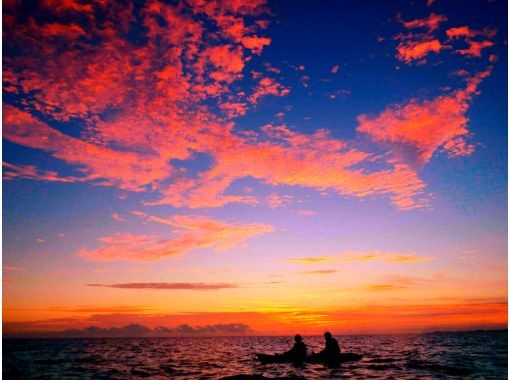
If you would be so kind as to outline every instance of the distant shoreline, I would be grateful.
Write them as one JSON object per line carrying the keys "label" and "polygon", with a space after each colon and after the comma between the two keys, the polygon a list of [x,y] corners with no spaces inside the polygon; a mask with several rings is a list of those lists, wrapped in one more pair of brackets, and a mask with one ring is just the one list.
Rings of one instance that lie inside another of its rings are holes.
{"label": "distant shoreline", "polygon": [[[2,340],[15,340],[48,339],[54,339],[58,340],[67,339],[125,339],[130,338],[134,339],[145,338],[224,338],[277,337],[287,338],[293,336],[292,334],[286,335],[253,334],[237,335],[151,335],[101,336],[103,337],[95,336],[47,336],[52,333],[56,335],[62,332],[48,332],[46,333],[7,334],[2,334]],[[439,334],[468,333],[508,333],[508,329],[478,329],[476,330],[444,330],[410,333],[373,333],[351,334],[333,334],[340,337],[365,336],[399,336]],[[301,334],[305,337],[319,337],[323,335],[315,334],[311,335]]]}

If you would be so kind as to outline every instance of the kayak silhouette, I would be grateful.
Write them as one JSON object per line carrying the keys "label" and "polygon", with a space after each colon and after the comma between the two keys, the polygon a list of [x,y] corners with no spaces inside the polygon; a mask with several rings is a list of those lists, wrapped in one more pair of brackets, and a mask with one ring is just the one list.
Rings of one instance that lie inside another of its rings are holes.
{"label": "kayak silhouette", "polygon": [[[257,353],[256,356],[259,361],[264,364],[271,363],[275,363],[296,362],[296,359],[284,354],[269,354]],[[363,355],[352,353],[341,353],[333,362],[333,364],[341,363],[345,362],[358,361],[362,359]],[[322,356],[318,354],[313,354],[305,357],[304,361],[310,363],[322,363],[331,364],[332,360],[327,360]]]}

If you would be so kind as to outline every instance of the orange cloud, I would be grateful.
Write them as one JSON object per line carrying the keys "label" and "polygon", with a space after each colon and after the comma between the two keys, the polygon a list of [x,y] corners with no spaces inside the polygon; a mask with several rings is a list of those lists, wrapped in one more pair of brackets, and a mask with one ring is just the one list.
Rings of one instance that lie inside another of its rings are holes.
{"label": "orange cloud", "polygon": [[402,61],[408,64],[418,59],[420,63],[424,63],[424,57],[433,52],[437,54],[443,49],[443,47],[440,41],[436,39],[422,39],[418,40],[405,40],[399,43],[397,47],[397,58]]}
{"label": "orange cloud", "polygon": [[244,46],[245,47],[251,50],[256,54],[260,55],[264,47],[265,46],[269,45],[271,43],[271,39],[266,37],[249,36],[247,37],[243,37],[241,41]]}
{"label": "orange cloud", "polygon": [[417,263],[428,262],[435,259],[435,257],[428,257],[418,256],[413,253],[396,253],[386,252],[373,251],[369,252],[347,252],[337,255],[296,258],[287,260],[288,262],[300,264],[316,264],[328,262],[353,263],[384,262],[392,264],[398,264]]}
{"label": "orange cloud", "polygon": [[406,288],[407,287],[403,286],[388,284],[370,284],[372,285],[367,285],[362,287],[361,290],[369,292],[382,292],[399,290],[406,289]]}
{"label": "orange cloud", "polygon": [[456,50],[457,53],[473,57],[481,57],[482,52],[481,54],[482,49],[493,46],[495,44],[491,41],[479,41],[481,42],[474,41],[470,41],[468,42],[469,46],[467,49],[462,49]]}
{"label": "orange cloud", "polygon": [[431,32],[439,28],[440,24],[447,21],[447,19],[444,15],[440,15],[432,13],[426,18],[413,20],[409,21],[402,21],[403,26],[408,29],[417,28],[424,28]]}
{"label": "orange cloud", "polygon": [[273,79],[272,78],[264,77],[258,83],[257,87],[255,88],[253,94],[247,99],[253,104],[257,103],[258,99],[264,96],[270,95],[277,96],[283,96],[287,95],[290,91],[289,89],[284,87]]}
{"label": "orange cloud", "polygon": [[338,272],[337,270],[315,270],[311,271],[301,271],[300,273],[316,275],[323,275],[332,274]]}
{"label": "orange cloud", "polygon": [[[482,49],[490,47],[495,44],[487,38],[492,38],[496,35],[497,31],[494,29],[487,28],[481,31],[470,28],[467,26],[465,26],[447,29],[446,33],[449,40],[453,40],[461,38],[464,38],[464,42],[468,44],[468,49],[459,49],[454,52],[471,57],[481,57]],[[474,39],[479,37],[484,39],[480,41],[477,41]]]}
{"label": "orange cloud", "polygon": [[110,284],[87,284],[87,286],[94,287],[102,287],[124,289],[140,289],[163,290],[197,290],[201,291],[208,290],[230,289],[240,287],[236,284],[226,283],[168,283],[161,282],[157,283],[132,283]]}
{"label": "orange cloud", "polygon": [[475,148],[464,140],[469,134],[467,126],[468,119],[466,115],[472,96],[476,94],[479,83],[490,74],[490,69],[469,78],[466,87],[449,95],[439,96],[431,100],[419,101],[414,99],[406,104],[391,106],[375,117],[364,115],[358,117],[359,126],[357,130],[368,135],[373,141],[388,145],[399,161],[404,162],[414,167],[420,166],[429,161],[436,150],[442,148],[451,156],[471,154]]}
{"label": "orange cloud", "polygon": [[82,249],[76,254],[88,260],[108,262],[121,259],[135,261],[151,261],[158,260],[171,256],[182,255],[191,250],[197,249],[212,248],[217,252],[221,252],[243,244],[250,238],[273,231],[273,227],[269,225],[252,223],[248,224],[233,224],[199,216],[176,215],[169,218],[162,218],[137,211],[135,215],[157,223],[165,224],[174,227],[172,238],[164,239],[157,236],[147,235],[120,234],[102,237],[98,240],[104,244],[95,250]]}

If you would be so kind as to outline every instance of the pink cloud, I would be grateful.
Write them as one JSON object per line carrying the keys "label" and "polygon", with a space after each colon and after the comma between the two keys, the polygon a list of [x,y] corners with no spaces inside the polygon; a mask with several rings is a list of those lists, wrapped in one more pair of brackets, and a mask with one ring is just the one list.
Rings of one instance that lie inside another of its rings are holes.
{"label": "pink cloud", "polygon": [[465,141],[470,132],[467,127],[468,119],[466,115],[472,96],[476,94],[479,83],[490,74],[490,69],[468,79],[466,88],[456,91],[449,95],[443,95],[430,100],[420,101],[413,99],[406,104],[391,106],[378,115],[373,117],[362,115],[358,116],[359,125],[357,130],[368,135],[373,141],[388,145],[399,161],[404,162],[414,167],[423,165],[430,160],[433,154],[437,149],[442,148],[452,156],[472,154],[474,147]]}
{"label": "pink cloud", "polygon": [[142,191],[144,186],[154,182],[162,180],[170,175],[172,169],[157,158],[148,156],[142,159],[142,155],[130,152],[121,152],[83,141],[65,134],[53,128],[24,111],[9,105],[4,105],[3,111],[4,138],[17,144],[46,151],[56,158],[78,166],[78,170],[82,173],[83,177],[70,177],[64,178],[58,177],[56,173],[50,172],[43,174],[37,174],[36,168],[14,166],[10,166],[11,177],[19,177],[67,182],[84,181],[91,181],[101,185],[116,185],[121,188],[133,191]]}
{"label": "pink cloud", "polygon": [[[139,11],[145,44],[135,44],[127,38],[135,13],[133,7],[112,3],[83,4],[77,1],[46,0],[45,5],[56,21],[59,14],[82,12],[84,17],[75,17],[72,25],[36,19],[22,23],[22,19],[10,18],[4,27],[4,42],[20,54],[5,58],[4,89],[24,101],[4,107],[4,137],[12,143],[43,151],[73,167],[77,173],[69,177],[27,166],[8,164],[6,177],[67,182],[88,182],[95,185],[114,186],[127,191],[155,192],[159,199],[144,204],[170,204],[176,207],[219,207],[231,203],[257,204],[262,202],[250,194],[232,195],[228,189],[235,180],[250,177],[268,185],[298,186],[355,197],[386,196],[400,209],[419,208],[425,185],[407,165],[378,158],[320,130],[310,134],[297,133],[284,126],[267,126],[260,131],[240,131],[231,120],[246,113],[265,96],[286,96],[291,90],[271,78],[258,74],[252,94],[239,89],[240,79],[244,78],[246,63],[270,43],[270,39],[259,35],[267,23],[264,1],[191,1],[177,5],[151,1]],[[207,155],[214,162],[210,168],[192,177],[172,166],[172,160],[188,160],[198,153]],[[60,125],[79,118],[85,124],[78,137],[69,135]],[[445,147],[450,151],[467,151],[467,147],[451,143]],[[154,246],[159,255],[163,250],[157,241],[132,243]],[[403,60],[421,59],[424,52],[403,56]],[[375,161],[381,164],[378,170],[363,169]],[[278,69],[266,64],[266,71],[278,73]],[[294,66],[297,71],[305,71],[304,65]],[[176,247],[179,253],[188,248]],[[433,44],[426,49],[438,50]]]}
{"label": "pink cloud", "polygon": [[39,171],[35,166],[31,165],[16,165],[5,162],[3,162],[2,165],[4,169],[3,176],[3,180],[11,180],[16,178],[21,179],[29,179],[42,181],[55,182],[64,182],[68,183],[81,181],[81,179],[77,177],[63,177],[59,176],[57,172],[51,171]]}
{"label": "pink cloud", "polygon": [[102,244],[98,249],[82,249],[76,254],[88,260],[105,262],[117,260],[144,261],[156,261],[170,256],[183,255],[191,250],[211,248],[217,252],[221,252],[243,244],[249,239],[256,236],[272,232],[274,228],[270,225],[253,223],[245,224],[234,224],[198,216],[175,215],[169,218],[163,218],[139,212],[133,214],[149,221],[163,224],[173,227],[173,237],[165,239],[157,236],[147,235],[120,234],[109,236],[105,236],[99,239]]}
{"label": "pink cloud", "polygon": [[110,216],[113,220],[118,221],[124,221],[124,219],[120,214],[116,213],[112,213]]}
{"label": "pink cloud", "polygon": [[140,289],[163,290],[197,290],[201,291],[208,290],[230,289],[240,287],[236,284],[226,283],[170,283],[161,282],[157,283],[131,283],[109,284],[87,284],[87,286],[94,287],[102,287],[122,289]]}
{"label": "pink cloud", "polygon": [[[469,48],[455,50],[456,53],[470,57],[481,57],[483,49],[494,46],[494,42],[489,39],[496,35],[497,30],[488,28],[480,31],[468,27],[468,26],[449,28],[446,33],[449,40],[453,40],[463,38],[468,47]],[[475,39],[479,37],[483,39],[478,41]]]}
{"label": "pink cloud", "polygon": [[289,195],[281,195],[274,193],[269,195],[266,199],[266,203],[272,208],[278,208],[286,204],[292,203],[294,201],[294,197]]}
{"label": "pink cloud", "polygon": [[239,178],[252,177],[271,185],[301,186],[320,190],[331,189],[341,194],[362,197],[387,194],[398,208],[407,209],[418,206],[420,201],[413,199],[421,194],[425,185],[417,176],[415,172],[405,165],[390,163],[386,169],[370,172],[352,167],[363,163],[376,160],[373,156],[350,146],[343,141],[331,138],[326,130],[320,130],[308,136],[291,130],[285,126],[266,125],[262,129],[263,137],[270,141],[251,143],[240,138],[232,138],[226,146],[217,146],[212,153],[216,160],[212,168],[203,172],[196,179],[186,178],[177,181],[161,191],[163,195],[159,201],[144,203],[148,205],[170,204],[176,207],[218,207],[228,203],[237,202],[253,204],[257,202],[253,197],[230,195],[224,194],[232,182]]}
{"label": "pink cloud", "polygon": [[316,212],[309,210],[299,210],[295,212],[296,215],[304,217],[308,217],[316,215]]}
{"label": "pink cloud", "polygon": [[291,91],[273,79],[268,77],[263,77],[258,83],[257,87],[255,88],[253,94],[247,99],[252,103],[256,103],[261,97],[269,95],[278,96],[285,96]]}

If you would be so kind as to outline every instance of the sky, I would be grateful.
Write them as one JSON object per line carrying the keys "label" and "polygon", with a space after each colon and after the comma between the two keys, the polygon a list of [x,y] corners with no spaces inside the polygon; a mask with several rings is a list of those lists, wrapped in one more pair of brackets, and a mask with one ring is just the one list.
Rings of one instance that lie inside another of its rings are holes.
{"label": "sky", "polygon": [[304,1],[224,0],[148,1],[8,0],[3,3],[3,332],[11,335],[49,334],[55,336],[274,334],[317,334],[327,330],[340,334],[388,333],[507,328],[507,5],[503,0],[443,1]]}

